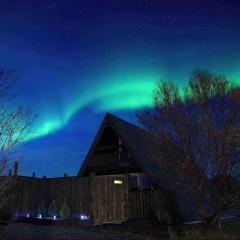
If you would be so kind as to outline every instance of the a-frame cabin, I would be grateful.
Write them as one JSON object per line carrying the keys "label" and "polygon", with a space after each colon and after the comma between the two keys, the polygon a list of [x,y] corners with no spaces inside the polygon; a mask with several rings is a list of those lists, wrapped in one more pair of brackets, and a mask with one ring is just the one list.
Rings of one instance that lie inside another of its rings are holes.
{"label": "a-frame cabin", "polygon": [[92,207],[91,212],[94,220],[94,224],[111,223],[120,223],[130,219],[136,219],[157,218],[161,221],[168,221],[169,217],[161,191],[155,190],[154,183],[155,176],[159,175],[158,170],[157,163],[152,160],[148,152],[146,138],[146,131],[130,123],[108,113],[107,113],[94,140],[83,164],[78,174],[79,178],[89,176],[92,180]]}
{"label": "a-frame cabin", "polygon": [[[150,186],[150,176],[155,176],[158,172],[157,163],[152,160],[147,148],[148,143],[146,137],[147,132],[145,130],[130,123],[111,114],[107,113],[102,123],[84,162],[79,172],[78,176],[87,176],[91,173],[98,175],[104,175],[127,174],[130,176],[137,176],[142,180],[146,180],[145,187]],[[147,181],[149,184],[146,185]]]}

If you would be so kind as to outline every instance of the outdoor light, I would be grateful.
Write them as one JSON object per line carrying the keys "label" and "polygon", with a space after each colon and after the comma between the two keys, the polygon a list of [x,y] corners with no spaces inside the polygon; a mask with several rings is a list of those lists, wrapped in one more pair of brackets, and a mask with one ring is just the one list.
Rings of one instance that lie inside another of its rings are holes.
{"label": "outdoor light", "polygon": [[88,220],[88,216],[83,214],[81,214],[80,217],[81,220]]}
{"label": "outdoor light", "polygon": [[30,214],[26,214],[26,217],[29,218],[30,216]]}
{"label": "outdoor light", "polygon": [[42,215],[40,213],[39,216],[40,220],[42,217]]}
{"label": "outdoor light", "polygon": [[54,214],[53,219],[56,220],[56,215],[55,216]]}
{"label": "outdoor light", "polygon": [[122,184],[122,180],[114,180],[114,184]]}

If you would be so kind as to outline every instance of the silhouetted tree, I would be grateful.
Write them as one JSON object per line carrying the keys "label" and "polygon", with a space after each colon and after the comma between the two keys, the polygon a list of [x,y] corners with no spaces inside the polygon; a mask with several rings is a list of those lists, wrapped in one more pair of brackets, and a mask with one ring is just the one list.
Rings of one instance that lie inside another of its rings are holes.
{"label": "silhouetted tree", "polygon": [[11,189],[15,182],[15,176],[10,176],[6,177],[8,174],[8,170],[11,166],[14,161],[19,160],[14,152],[17,145],[22,142],[24,135],[31,124],[34,118],[29,109],[23,107],[16,103],[15,98],[16,94],[14,94],[13,88],[15,81],[15,75],[14,71],[8,69],[0,68],[0,209],[4,208],[6,202],[10,206],[9,201],[12,197],[13,192]]}
{"label": "silhouetted tree", "polygon": [[137,116],[140,122],[151,134],[146,136],[149,140],[150,145],[153,146],[150,150],[150,154],[155,157],[159,164],[159,169],[167,173],[167,187],[174,190],[182,191],[193,199],[198,214],[205,224],[214,224],[218,223],[225,210],[231,207],[234,203],[239,195],[240,157],[240,91],[239,87],[231,83],[225,76],[213,74],[207,71],[199,70],[195,70],[190,76],[185,88],[180,88],[173,83],[168,81],[159,81],[155,91],[153,100],[154,104],[153,108],[146,109],[137,113]]}

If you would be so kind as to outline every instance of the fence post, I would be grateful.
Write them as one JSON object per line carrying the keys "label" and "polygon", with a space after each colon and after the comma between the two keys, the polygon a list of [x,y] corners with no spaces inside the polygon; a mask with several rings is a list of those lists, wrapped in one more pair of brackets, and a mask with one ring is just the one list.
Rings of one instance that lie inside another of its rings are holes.
{"label": "fence post", "polygon": [[124,176],[124,201],[125,201],[124,206],[124,211],[125,209],[124,214],[125,215],[124,217],[125,219],[123,220],[128,220],[129,218],[129,208],[130,204],[129,203],[129,188],[130,190],[129,185],[129,173],[125,173]]}
{"label": "fence post", "polygon": [[95,204],[94,193],[95,189],[94,189],[95,173],[96,172],[90,172],[89,177],[89,187],[90,191],[89,189],[90,193],[90,211],[91,221],[91,225],[94,226],[95,224],[95,220],[94,205]]}

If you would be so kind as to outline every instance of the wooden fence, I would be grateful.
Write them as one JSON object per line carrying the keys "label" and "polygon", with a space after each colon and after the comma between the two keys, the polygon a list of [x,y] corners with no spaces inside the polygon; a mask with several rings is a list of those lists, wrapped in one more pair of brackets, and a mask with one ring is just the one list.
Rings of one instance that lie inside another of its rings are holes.
{"label": "wooden fence", "polygon": [[90,182],[88,177],[78,177],[56,178],[46,179],[23,177],[19,177],[17,188],[17,192],[16,197],[12,204],[13,204],[13,209],[21,215],[29,214],[36,217],[37,209],[40,203],[44,201],[46,207],[47,209],[49,205],[54,199],[59,209],[62,203],[66,201],[72,212],[75,217],[77,217],[84,213],[87,214],[90,212],[90,201],[89,203],[90,195]]}
{"label": "wooden fence", "polygon": [[130,190],[128,182],[128,176],[123,174],[121,175],[116,175],[96,176],[92,174],[88,177],[70,177],[45,179],[25,177],[18,177],[17,195],[13,204],[13,209],[14,209],[23,215],[29,214],[33,216],[36,216],[38,206],[43,200],[45,203],[47,208],[51,201],[55,200],[59,208],[64,201],[66,201],[71,210],[72,216],[78,218],[81,214],[85,214],[91,216],[91,222],[93,225],[97,225],[105,223],[121,223],[130,219],[144,219],[155,218],[162,222],[170,220],[167,212],[164,198],[161,192],[152,190],[146,191],[134,191]]}
{"label": "wooden fence", "polygon": [[161,222],[166,222],[170,220],[169,217],[168,213],[166,209],[165,199],[160,191],[146,190],[144,191],[130,191],[129,194],[129,213],[128,218],[131,219],[152,219],[154,218]]}

